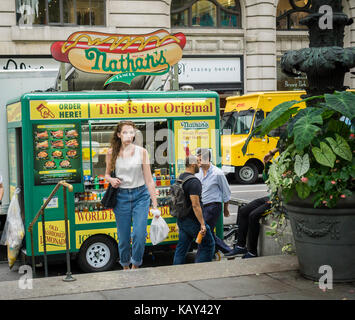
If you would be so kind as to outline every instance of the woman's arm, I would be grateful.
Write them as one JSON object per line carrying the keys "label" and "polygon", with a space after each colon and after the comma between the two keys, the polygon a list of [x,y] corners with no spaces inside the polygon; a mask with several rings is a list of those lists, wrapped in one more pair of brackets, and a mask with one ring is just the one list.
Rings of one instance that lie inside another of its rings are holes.
{"label": "woman's arm", "polygon": [[106,156],[106,163],[105,178],[114,188],[118,188],[121,182],[118,178],[115,178],[111,177],[111,164],[112,152],[112,148],[108,149]]}
{"label": "woman's arm", "polygon": [[157,203],[156,193],[155,184],[152,175],[151,170],[148,153],[146,149],[143,148],[143,164],[142,164],[145,183],[148,189],[152,201],[153,209],[157,209],[158,204]]}

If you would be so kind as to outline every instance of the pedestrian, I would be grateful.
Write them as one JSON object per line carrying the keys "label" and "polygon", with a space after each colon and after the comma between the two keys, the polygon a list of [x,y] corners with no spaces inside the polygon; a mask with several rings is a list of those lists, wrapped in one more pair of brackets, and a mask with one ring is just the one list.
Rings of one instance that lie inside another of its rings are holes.
{"label": "pedestrian", "polygon": [[0,177],[0,207],[2,204],[2,199],[4,194],[3,179],[1,174]]}
{"label": "pedestrian", "polygon": [[[134,122],[130,121],[120,121],[116,127],[111,140],[111,147],[108,151],[106,157],[106,168],[105,177],[114,188],[118,188],[117,197],[117,204],[113,210],[116,218],[118,241],[119,239],[118,247],[120,259],[120,263],[124,270],[128,270],[131,263],[132,269],[136,269],[142,264],[145,247],[147,232],[147,222],[151,198],[153,209],[157,209],[157,203],[155,185],[152,177],[148,154],[147,150],[134,144],[136,129]],[[132,251],[131,248],[131,222],[133,219],[132,244]],[[115,176],[111,177],[111,171],[115,171]]]}
{"label": "pedestrian", "polygon": [[[179,230],[179,240],[175,251],[173,263],[175,265],[180,264],[184,264],[187,252],[188,252],[193,241],[198,235],[199,231],[203,236],[199,251],[195,258],[196,263],[212,261],[215,250],[215,242],[211,231],[209,227],[205,222],[203,217],[201,205],[201,199],[202,185],[198,178],[194,178],[187,181],[183,184],[183,189],[185,197],[186,205],[188,212],[185,217],[176,219]],[[183,180],[190,175],[195,175],[199,170],[199,168],[196,156],[190,154],[190,155],[186,157],[185,164],[185,172],[180,175],[179,179]]]}
{"label": "pedestrian", "polygon": [[215,166],[211,162],[211,153],[209,149],[205,148],[199,148],[196,152],[198,158],[198,162],[200,167],[199,171],[196,175],[202,183],[202,193],[203,215],[205,222],[209,225],[214,237],[216,246],[216,250],[219,250],[223,253],[229,253],[232,249],[225,242],[216,236],[214,230],[219,219],[222,213],[222,202],[223,204],[223,209],[224,217],[228,217],[230,215],[228,205],[231,195],[231,191],[227,180],[222,170]]}
{"label": "pedestrian", "polygon": [[[239,208],[237,220],[238,222],[238,235],[237,244],[231,252],[224,255],[226,257],[232,257],[242,255],[242,259],[249,258],[253,258],[258,256],[257,249],[260,226],[259,220],[266,211],[270,210],[271,206],[270,195],[253,200],[248,204]],[[267,175],[268,169],[270,165],[270,161],[274,155],[278,152],[277,148],[270,150],[265,156],[263,160],[265,167],[263,174],[263,178],[266,182],[268,176]],[[247,249],[246,242],[248,237],[248,247]]]}

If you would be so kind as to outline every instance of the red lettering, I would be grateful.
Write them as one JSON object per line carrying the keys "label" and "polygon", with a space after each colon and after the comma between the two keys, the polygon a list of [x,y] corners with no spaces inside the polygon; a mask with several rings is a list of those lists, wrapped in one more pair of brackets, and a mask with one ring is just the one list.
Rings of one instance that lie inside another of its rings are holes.
{"label": "red lettering", "polygon": [[174,104],[172,103],[166,103],[164,106],[164,110],[166,113],[170,113],[174,112]]}
{"label": "red lettering", "polygon": [[99,111],[100,109],[99,113],[102,114],[103,114],[103,104],[96,104],[96,106],[99,106]]}

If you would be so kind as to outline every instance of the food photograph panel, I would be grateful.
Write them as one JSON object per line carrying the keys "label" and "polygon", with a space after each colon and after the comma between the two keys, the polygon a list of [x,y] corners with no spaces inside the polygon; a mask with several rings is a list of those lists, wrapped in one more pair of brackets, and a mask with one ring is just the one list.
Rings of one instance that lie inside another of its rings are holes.
{"label": "food photograph panel", "polygon": [[61,180],[65,180],[69,183],[81,183],[81,168],[80,149],[79,128],[78,124],[60,124],[54,125],[50,124],[46,125],[40,124],[33,124],[33,130],[34,165],[35,185],[43,185],[56,184]]}

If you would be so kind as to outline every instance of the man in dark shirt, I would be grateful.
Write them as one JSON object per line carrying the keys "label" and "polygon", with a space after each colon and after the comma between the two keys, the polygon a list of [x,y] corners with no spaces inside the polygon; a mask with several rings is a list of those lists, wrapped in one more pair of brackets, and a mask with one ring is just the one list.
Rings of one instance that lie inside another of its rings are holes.
{"label": "man in dark shirt", "polygon": [[[189,213],[183,218],[176,219],[179,230],[179,240],[175,252],[173,264],[184,264],[187,252],[188,252],[192,242],[197,236],[200,231],[203,236],[198,255],[196,255],[195,260],[196,263],[203,262],[211,262],[214,255],[215,249],[215,242],[211,231],[208,225],[206,225],[203,216],[201,206],[201,201],[202,185],[198,178],[191,178],[183,184],[183,188],[186,199],[186,205],[189,209]],[[185,172],[180,175],[179,179],[184,180],[187,176],[196,174],[199,170],[196,156],[190,155],[185,159],[185,165],[186,167]]]}

